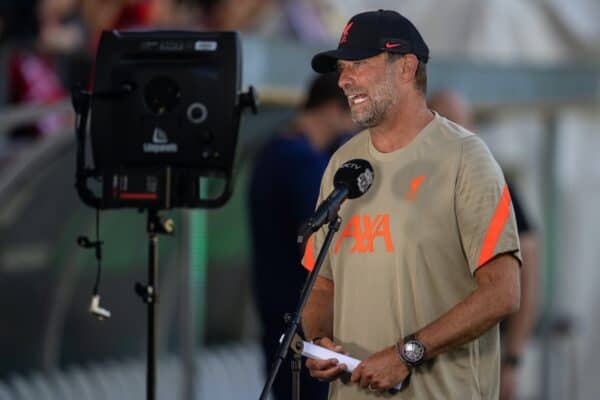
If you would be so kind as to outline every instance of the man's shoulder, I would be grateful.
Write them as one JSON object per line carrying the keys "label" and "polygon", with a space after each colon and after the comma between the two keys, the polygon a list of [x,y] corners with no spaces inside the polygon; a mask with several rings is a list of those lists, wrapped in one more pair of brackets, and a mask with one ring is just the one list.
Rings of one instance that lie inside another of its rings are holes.
{"label": "man's shoulder", "polygon": [[477,137],[473,132],[462,126],[453,122],[438,114],[436,114],[436,125],[439,139],[450,141],[456,141],[460,142],[464,140],[470,140],[470,138]]}
{"label": "man's shoulder", "polygon": [[432,142],[442,148],[446,154],[453,152],[463,157],[478,156],[493,157],[488,147],[481,137],[472,132],[466,128],[451,121],[441,116],[437,115],[437,120],[436,133]]}

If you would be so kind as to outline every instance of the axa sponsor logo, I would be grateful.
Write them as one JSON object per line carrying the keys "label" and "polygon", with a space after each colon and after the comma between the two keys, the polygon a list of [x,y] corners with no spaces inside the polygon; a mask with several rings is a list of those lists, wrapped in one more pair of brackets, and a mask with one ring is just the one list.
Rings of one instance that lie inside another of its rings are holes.
{"label": "axa sponsor logo", "polygon": [[390,253],[394,251],[392,236],[390,230],[389,214],[378,214],[373,217],[369,215],[354,215],[349,221],[339,236],[333,252],[336,254],[340,251],[341,246],[344,241],[351,243],[350,253],[373,253],[375,250],[376,243],[381,243],[382,247],[386,252]]}
{"label": "axa sponsor logo", "polygon": [[148,153],[175,153],[178,151],[178,147],[177,143],[169,143],[169,140],[166,131],[160,128],[161,127],[156,127],[153,132],[152,139],[152,143],[143,143],[143,152]]}

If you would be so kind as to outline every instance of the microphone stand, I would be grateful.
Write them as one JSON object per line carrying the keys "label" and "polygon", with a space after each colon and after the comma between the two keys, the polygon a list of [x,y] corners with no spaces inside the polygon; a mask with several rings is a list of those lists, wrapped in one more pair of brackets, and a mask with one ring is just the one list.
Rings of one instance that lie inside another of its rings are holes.
{"label": "microphone stand", "polygon": [[[338,215],[336,210],[329,219],[328,230],[325,240],[317,258],[315,265],[301,293],[299,302],[295,313],[289,316],[285,333],[280,340],[279,346],[273,363],[266,382],[259,400],[266,400],[280,368],[282,363],[285,359],[291,344],[300,324],[302,313],[320,270],[326,254],[331,244],[334,234],[338,231],[342,221]],[[297,366],[298,361],[296,358],[296,366],[294,374],[298,374],[293,378],[296,382],[293,389],[293,398],[299,400],[299,373],[300,369]]]}

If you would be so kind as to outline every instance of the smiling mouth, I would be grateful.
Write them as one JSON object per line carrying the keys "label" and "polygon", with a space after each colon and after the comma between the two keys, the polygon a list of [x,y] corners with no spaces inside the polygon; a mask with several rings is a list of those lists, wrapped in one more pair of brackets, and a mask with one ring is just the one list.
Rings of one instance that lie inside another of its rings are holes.
{"label": "smiling mouth", "polygon": [[355,105],[360,104],[364,102],[368,99],[368,96],[365,94],[353,94],[355,95],[351,95],[347,96],[348,100],[350,105]]}

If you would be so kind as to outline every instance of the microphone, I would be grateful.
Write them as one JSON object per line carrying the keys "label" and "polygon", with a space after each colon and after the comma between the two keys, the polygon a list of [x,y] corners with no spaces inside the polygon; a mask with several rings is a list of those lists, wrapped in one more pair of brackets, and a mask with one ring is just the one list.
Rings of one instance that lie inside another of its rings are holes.
{"label": "microphone", "polygon": [[363,159],[353,159],[344,163],[337,171],[334,177],[334,190],[318,207],[316,211],[300,229],[297,240],[299,244],[302,244],[310,233],[316,231],[322,226],[335,218],[340,206],[347,198],[352,199],[362,196],[372,185],[374,178],[373,168],[369,162]]}

